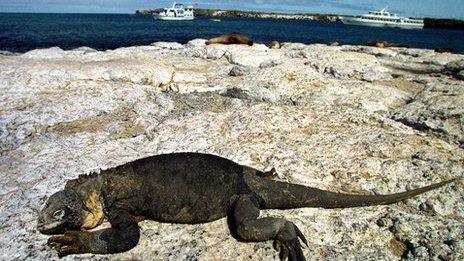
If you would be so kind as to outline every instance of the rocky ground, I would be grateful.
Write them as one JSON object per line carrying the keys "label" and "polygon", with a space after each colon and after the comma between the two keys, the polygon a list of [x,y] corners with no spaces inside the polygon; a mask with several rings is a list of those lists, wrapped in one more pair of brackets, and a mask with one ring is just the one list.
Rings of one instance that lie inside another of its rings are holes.
{"label": "rocky ground", "polygon": [[[204,40],[197,39],[186,44],[164,43],[99,52],[86,47],[66,52],[58,48],[36,50],[20,55],[3,52],[0,56],[0,260],[57,259],[55,252],[46,245],[47,237],[35,231],[36,215],[47,196],[64,187],[66,180],[94,170],[109,168],[150,155],[173,152],[192,151],[216,154],[259,169],[276,168],[282,180],[340,192],[377,194],[401,191],[464,175],[464,55],[439,54],[429,50],[397,48],[380,49],[376,47],[308,45],[288,43],[278,50],[272,50],[263,45],[245,46],[204,45]],[[297,224],[308,238],[309,246],[303,252],[311,260],[464,260],[464,180],[443,188],[395,205],[341,210],[307,209],[262,212],[263,216],[285,217]],[[150,221],[141,222],[142,234],[139,245],[129,252],[110,256],[72,256],[65,259],[120,260],[220,260],[277,259],[277,254],[269,243],[241,243],[229,235],[226,219],[199,225],[162,224]]]}

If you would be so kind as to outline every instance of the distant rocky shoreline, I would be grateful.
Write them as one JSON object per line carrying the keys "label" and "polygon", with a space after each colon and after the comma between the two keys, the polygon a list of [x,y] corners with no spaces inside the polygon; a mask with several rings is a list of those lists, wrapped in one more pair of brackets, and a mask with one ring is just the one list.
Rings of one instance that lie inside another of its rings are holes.
{"label": "distant rocky shoreline", "polygon": [[[255,11],[229,10],[213,9],[195,9],[195,15],[198,16],[221,17],[236,17],[259,18],[284,19],[324,21],[329,22],[339,22],[341,17],[353,17],[346,15],[327,14],[305,13],[297,13],[295,14],[285,13],[265,12]],[[427,28],[455,29],[460,30],[464,30],[464,20],[450,19],[424,18],[424,27]],[[141,9],[135,11],[136,14],[141,15],[151,15],[164,9]]]}

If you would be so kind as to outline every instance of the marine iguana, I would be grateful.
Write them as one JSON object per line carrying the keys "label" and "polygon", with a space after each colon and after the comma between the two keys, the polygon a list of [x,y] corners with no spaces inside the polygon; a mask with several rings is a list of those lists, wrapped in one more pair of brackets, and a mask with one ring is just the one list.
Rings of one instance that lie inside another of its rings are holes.
{"label": "marine iguana", "polygon": [[[146,219],[163,222],[193,224],[209,222],[226,217],[230,218],[235,235],[245,241],[261,241],[274,240],[274,245],[281,259],[298,260],[305,260],[301,247],[300,240],[307,245],[307,241],[296,225],[286,219],[270,217],[259,218],[260,209],[287,209],[307,207],[340,208],[359,207],[394,203],[442,186],[455,180],[447,181],[410,191],[391,195],[357,195],[341,194],[273,180],[265,176],[274,175],[274,171],[266,172],[240,165],[230,160],[214,155],[195,153],[174,153],[154,156],[137,160],[99,173],[81,176],[77,179],[68,181],[63,190],[57,192],[50,197],[39,214],[37,229],[44,234],[65,234],[50,237],[48,241],[55,249],[60,257],[72,254],[92,253],[99,254],[108,254],[128,251],[138,244],[140,234],[137,222]],[[86,231],[100,225],[106,218],[112,227],[95,231]]]}

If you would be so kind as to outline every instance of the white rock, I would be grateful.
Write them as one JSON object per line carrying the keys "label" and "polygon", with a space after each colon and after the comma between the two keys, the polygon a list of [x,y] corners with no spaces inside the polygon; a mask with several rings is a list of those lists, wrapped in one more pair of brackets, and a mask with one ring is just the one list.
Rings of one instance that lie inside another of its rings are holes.
{"label": "white rock", "polygon": [[294,50],[302,50],[306,48],[307,46],[307,45],[300,43],[291,43],[285,42],[287,43],[283,43],[281,48],[283,49]]}
{"label": "white rock", "polygon": [[97,52],[98,51],[94,49],[89,47],[83,46],[85,47],[81,47],[73,49],[72,51],[77,52],[84,54],[89,53]]}
{"label": "white rock", "polygon": [[183,45],[176,42],[156,42],[151,44],[153,46],[158,47],[162,49],[174,50],[183,49],[184,47]]}
{"label": "white rock", "polygon": [[61,49],[62,48],[56,47],[50,47],[52,48],[42,49],[38,49],[30,51],[22,55],[22,57],[26,58],[35,59],[57,59],[64,58],[66,52]]}
{"label": "white rock", "polygon": [[226,50],[225,56],[230,63],[243,66],[258,67],[265,62],[270,62],[274,60],[278,60],[282,59],[283,54],[278,50],[271,50],[266,47],[265,49],[258,46],[256,47],[251,47],[243,45],[232,45]]}
{"label": "white rock", "polygon": [[202,47],[206,46],[205,44],[206,40],[204,39],[193,39],[195,40],[191,40],[185,45],[187,48]]}

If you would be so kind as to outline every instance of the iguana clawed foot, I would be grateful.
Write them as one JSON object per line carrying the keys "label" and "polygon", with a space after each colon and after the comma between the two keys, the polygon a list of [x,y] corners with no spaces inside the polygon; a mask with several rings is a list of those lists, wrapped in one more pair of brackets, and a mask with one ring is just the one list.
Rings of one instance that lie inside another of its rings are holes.
{"label": "iguana clawed foot", "polygon": [[90,251],[89,247],[85,247],[84,241],[87,236],[85,235],[90,233],[89,232],[81,231],[68,231],[63,235],[50,237],[47,244],[56,250],[58,255],[60,258],[71,254],[76,254],[89,253]]}
{"label": "iguana clawed foot", "polygon": [[279,252],[279,256],[281,260],[287,259],[293,261],[301,261],[306,260],[302,251],[302,247],[299,241],[300,239],[307,247],[308,245],[307,240],[297,226],[288,221],[284,228],[278,235],[273,244],[275,250]]}

